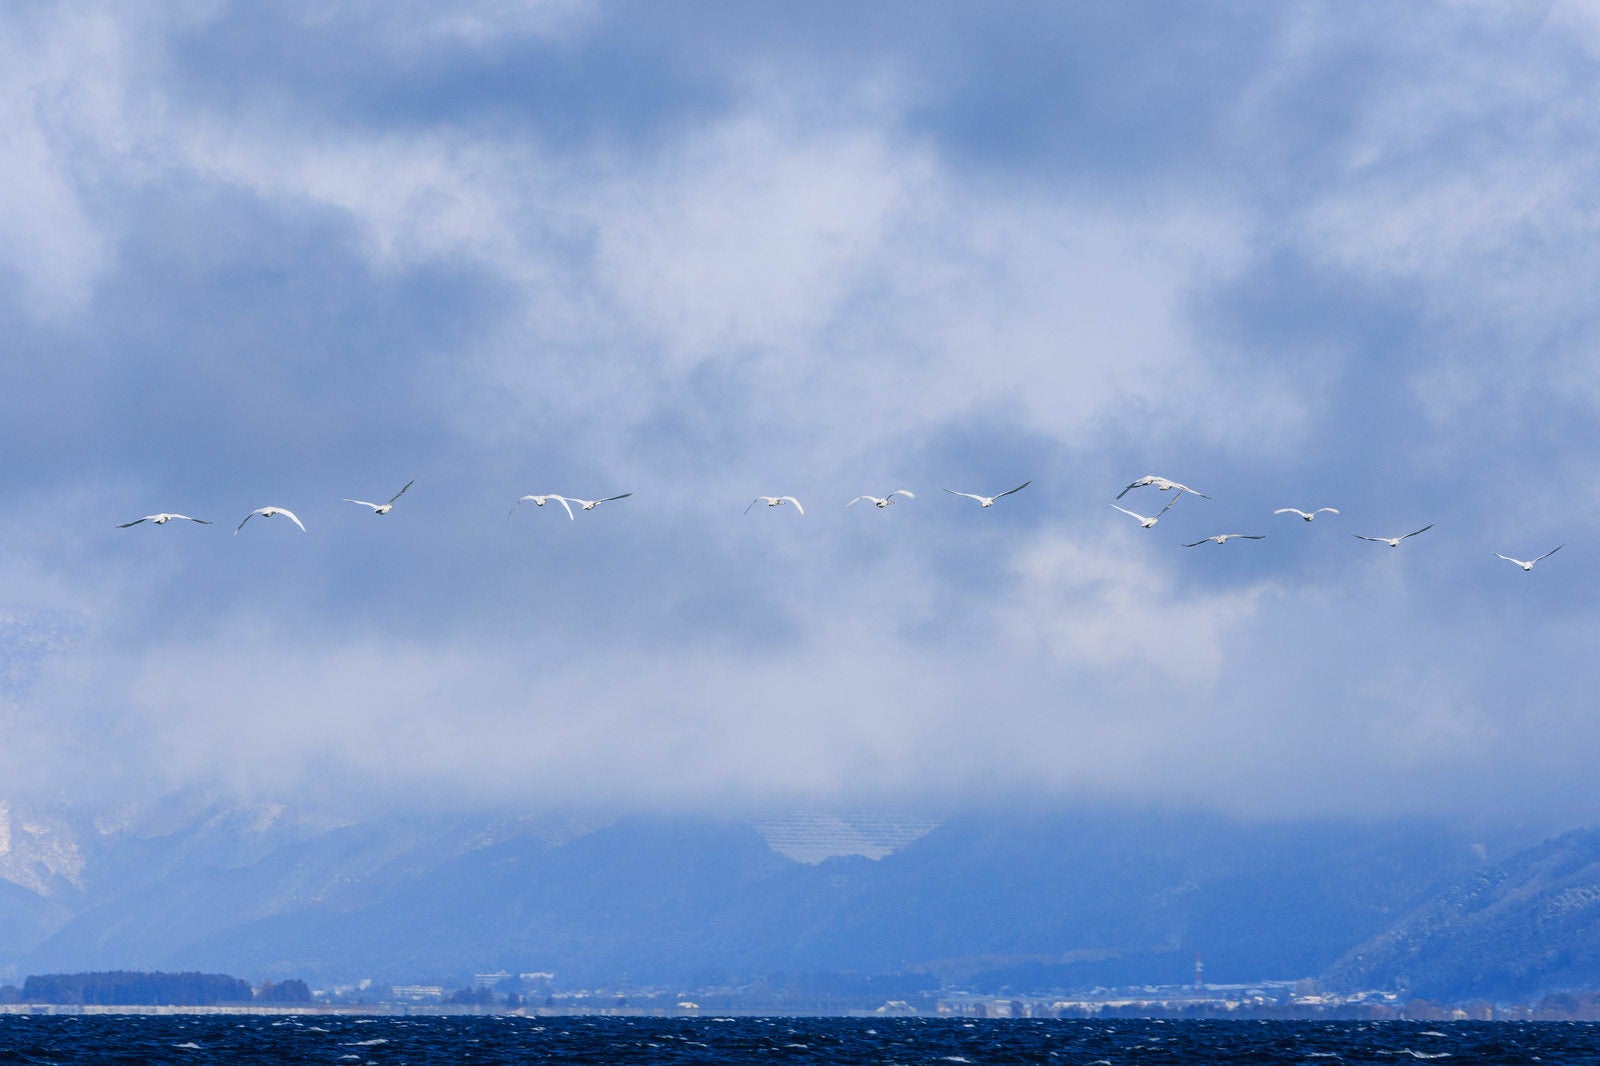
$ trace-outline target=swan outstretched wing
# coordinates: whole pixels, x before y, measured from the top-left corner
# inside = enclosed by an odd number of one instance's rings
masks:
[[[1148,475],[1137,479],[1131,483],[1119,493],[1116,499],[1120,499],[1133,489],[1138,487],[1142,487],[1156,483],[1158,479],[1152,475]]]

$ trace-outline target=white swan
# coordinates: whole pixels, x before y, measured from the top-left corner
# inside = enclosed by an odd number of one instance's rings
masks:
[[[1183,547],[1191,547],[1210,542],[1224,544],[1231,539],[1250,539],[1254,540],[1265,539],[1265,535],[1221,534],[1204,538],[1195,542],[1184,544]]]
[[[630,497],[633,493],[629,492],[615,496],[596,500],[586,500],[578,498],[570,498],[564,501],[579,504],[582,509],[587,511],[596,509],[600,504]]]
[[[749,510],[758,502],[765,502],[770,508],[792,502],[799,514],[804,515],[803,508],[798,500],[792,496],[756,496],[747,507],[744,513],[748,514]]]
[[[992,507],[998,499],[1017,492],[1031,484],[1031,479],[1014,488],[998,494],[992,497],[985,497],[980,495],[952,490],[945,488],[945,492],[976,500],[984,508]]]
[[[1434,527],[1431,522],[1429,525],[1407,534],[1397,537],[1372,537],[1356,534],[1351,534],[1359,539],[1386,544],[1392,548],[1397,548],[1402,540],[1418,535]]]
[[[185,520],[202,524],[212,524],[211,522],[185,515],[173,513],[160,513],[150,515],[125,523],[118,524],[118,528],[127,528],[147,521],[159,525],[163,525],[172,520],[176,519]]]
[[[377,504],[366,501],[348,498],[342,498],[344,502],[350,502],[371,508],[376,515],[385,515],[391,511],[395,501],[409,489],[414,483],[414,479],[408,483],[385,503]]]
[[[1565,545],[1563,544],[1532,560],[1522,560],[1503,555],[1497,552],[1493,553],[1497,557],[1513,563],[1520,567],[1524,572],[1531,572],[1536,563],[1548,557],[1561,549]]]
[[[1297,508],[1287,507],[1274,510],[1273,515],[1288,513],[1296,514],[1306,522],[1310,522],[1314,520],[1317,514],[1324,512],[1339,514],[1340,510],[1330,507],[1322,507],[1310,512],[1303,511]]]
[[[878,509],[885,508],[893,504],[895,495],[902,495],[910,499],[915,499],[914,494],[910,490],[898,489],[882,498],[869,495],[861,495],[848,502],[847,507],[863,500],[871,501]]]
[[[1158,523],[1159,519],[1163,515],[1185,494],[1181,489],[1156,516],[1147,517],[1134,512],[1114,503],[1111,504],[1114,508],[1138,520],[1143,528],[1149,529]]]
[[[304,532],[306,531],[303,524],[294,513],[284,508],[273,506],[267,506],[255,510],[246,515],[234,532],[235,536],[252,517],[259,515],[265,518],[270,518],[280,514],[287,517]]]
[[[541,495],[523,495],[508,513],[508,518],[523,503],[533,501],[537,506],[542,507],[550,500],[558,500],[566,511],[570,520],[574,518],[572,510],[568,499],[557,494],[545,494]]]
[[[1130,491],[1135,488],[1153,485],[1161,491],[1177,490],[1198,496],[1202,498],[1211,499],[1209,496],[1182,484],[1157,475],[1147,475],[1129,484],[1115,499],[1120,499]]]

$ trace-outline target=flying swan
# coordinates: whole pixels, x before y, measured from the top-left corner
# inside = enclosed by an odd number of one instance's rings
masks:
[[[1359,539],[1386,544],[1392,548],[1397,548],[1402,540],[1418,535],[1434,527],[1431,522],[1429,525],[1407,534],[1397,537],[1371,537],[1358,534],[1351,534]]]
[[[765,502],[768,507],[775,507],[787,503],[792,503],[800,515],[804,515],[803,508],[798,500],[792,496],[756,496],[747,507],[744,513],[748,514],[749,510],[758,502]]]
[[[985,497],[980,495],[952,490],[945,488],[945,492],[976,500],[984,509],[993,506],[996,501],[1001,498],[1017,492],[1031,484],[1031,480],[1014,488],[998,494],[992,497]]]
[[[1111,504],[1114,508],[1138,520],[1143,528],[1149,529],[1158,523],[1159,519],[1163,515],[1185,494],[1181,489],[1156,516],[1148,517],[1138,514],[1115,503]]]
[[[1195,542],[1184,544],[1183,547],[1192,547],[1211,542],[1221,545],[1232,539],[1249,539],[1254,540],[1265,539],[1265,535],[1221,534],[1204,538]]]
[[[629,492],[615,496],[596,500],[586,500],[578,498],[571,498],[563,502],[575,503],[580,505],[581,509],[588,511],[596,509],[600,504],[630,497],[633,493]]]
[[[1117,495],[1116,499],[1122,499],[1128,492],[1135,488],[1153,485],[1161,491],[1177,490],[1211,500],[1209,496],[1182,484],[1157,475],[1147,475],[1132,482]]]
[[[1536,563],[1548,557],[1561,549],[1565,545],[1563,544],[1532,560],[1521,560],[1506,556],[1497,552],[1493,553],[1497,557],[1513,563],[1520,567],[1524,572],[1531,572]]]
[[[209,521],[200,519],[185,515],[173,513],[159,513],[150,515],[125,523],[118,524],[118,528],[127,528],[147,521],[159,525],[163,525],[172,520],[176,519],[185,520],[202,524],[213,524]]]
[[[266,506],[255,510],[246,515],[234,532],[235,536],[252,517],[259,515],[265,518],[270,518],[280,514],[287,517],[305,533],[305,528],[303,524],[294,513],[284,508],[273,506]]]
[[[895,503],[894,496],[902,495],[909,499],[915,499],[914,494],[910,490],[898,489],[882,498],[869,495],[861,495],[851,500],[846,506],[851,506],[863,500],[869,500],[879,509],[885,508]]]
[[[376,515],[385,515],[391,511],[395,501],[409,489],[414,482],[414,479],[408,483],[385,503],[379,504],[361,500],[346,498],[342,498],[344,502],[350,502],[371,508]]]
[[[522,503],[533,501],[538,507],[543,507],[550,500],[558,500],[566,511],[570,521],[574,518],[571,506],[567,498],[557,494],[545,494],[541,495],[523,495],[508,513],[508,519]]]

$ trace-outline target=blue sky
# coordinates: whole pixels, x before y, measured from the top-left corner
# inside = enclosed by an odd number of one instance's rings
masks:
[[[197,786],[325,801],[670,806],[1116,800],[1264,813],[1500,813],[1592,821],[1596,605],[1597,223],[1600,21],[1581,4],[600,4],[563,2],[360,6],[193,4],[20,5],[0,16],[0,658],[0,773],[20,795],[112,798]],[[1107,506],[1123,485],[1154,472],[1198,487],[1149,532]],[[631,493],[580,519],[511,504],[523,493]],[[231,528],[266,503],[296,510],[309,533],[272,521]],[[416,479],[393,513],[379,519],[340,498],[382,499]],[[844,503],[904,486],[918,496],[884,512]],[[741,511],[756,494],[795,494],[808,510]],[[1032,480],[989,511],[939,490],[995,492]],[[216,522],[115,528],[162,509]],[[1563,542],[1567,549],[1526,575],[1490,553],[1533,557]],[[1353,539],[1433,524],[1397,551]],[[1268,533],[1265,541],[1179,547],[1217,532]],[[1309,527],[1272,509],[1338,506]],[[1143,488],[1121,502],[1152,514],[1166,498]]]

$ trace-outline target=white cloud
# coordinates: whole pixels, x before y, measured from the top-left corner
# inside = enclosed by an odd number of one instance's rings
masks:
[[[1464,678],[1449,670],[1397,666],[1367,680],[1360,704],[1368,711],[1363,726],[1368,745],[1356,750],[1375,756],[1390,766],[1409,769],[1418,765],[1460,762],[1477,763],[1493,755],[1501,739],[1499,727],[1476,701]]]
[[[87,301],[93,282],[108,265],[112,243],[89,203],[98,173],[93,159],[102,150],[101,137],[118,139],[112,119],[121,94],[122,42],[112,20],[93,12],[72,11],[12,23],[12,31],[0,36],[0,262],[21,282],[26,307],[49,318],[77,310]]]
[[[1080,536],[1040,535],[1014,556],[1018,593],[1004,608],[1007,626],[1017,642],[1038,647],[1047,656],[1064,659],[1096,671],[1151,671],[1192,695],[1200,695],[1223,674],[1225,656],[1235,645],[1269,587],[1258,581],[1244,589],[1186,595],[1177,589],[1173,565],[1155,556],[1157,551],[1167,554],[1172,545],[1135,531],[1102,529],[1093,541]]]
[[[1079,442],[1134,409],[1149,435],[1199,434],[1215,443],[1231,439],[1217,429],[1235,416],[1251,418],[1265,434],[1295,430],[1295,411],[1284,382],[1268,377],[1249,390],[1220,377],[1186,321],[1191,298],[1237,270],[1244,252],[1238,222],[1214,208],[1158,205],[1135,216],[1094,202],[965,184],[924,146],[897,132],[900,116],[877,97],[866,116],[839,127],[795,119],[785,100],[760,101],[644,155],[599,148],[575,158],[556,158],[529,141],[450,133],[354,132],[180,116],[166,133],[193,174],[243,187],[264,198],[333,208],[354,222],[376,270],[388,271],[441,262],[481,263],[525,294],[527,318],[490,351],[453,361],[459,399],[489,394],[512,415],[573,423],[574,412],[602,406],[615,421],[646,422],[661,412],[657,394],[711,366],[740,388],[718,417],[812,455],[830,446],[836,459],[878,447],[897,436],[1000,407],[1014,407],[1037,432]],[[458,416],[463,427],[484,423],[483,411],[468,406]]]
[[[293,21],[303,33],[377,43],[388,50],[413,59],[443,45],[458,44],[481,48],[526,38],[568,39],[594,24],[599,6],[591,0],[393,0],[389,3],[355,8],[333,8],[313,3],[288,3],[275,5],[273,15]],[[227,5],[220,5],[215,14],[225,13]]]
[[[1414,308],[1432,350],[1410,353],[1416,404],[1436,435],[1455,437],[1485,424],[1545,419],[1551,410],[1577,398],[1593,409],[1600,387],[1591,355],[1600,333],[1587,280],[1600,268],[1600,210],[1591,193],[1600,175],[1600,154],[1582,131],[1594,125],[1595,101],[1577,90],[1587,65],[1567,32],[1538,32],[1527,9],[1490,4],[1466,6],[1445,16],[1401,20],[1385,43],[1382,58],[1402,68],[1347,102],[1349,123],[1328,155],[1338,169],[1315,177],[1287,235],[1309,258]],[[1553,5],[1548,27],[1568,27],[1587,20],[1574,5]],[[1310,21],[1328,27],[1328,15]]]

